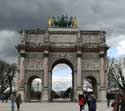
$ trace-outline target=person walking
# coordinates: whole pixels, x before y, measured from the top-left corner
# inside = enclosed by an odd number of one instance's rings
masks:
[[[4,93],[3,95],[2,93],[1,98],[1,99],[4,104],[5,97]]]
[[[121,105],[120,111],[125,111],[125,94],[124,93],[122,97],[121,98],[120,106]]]
[[[8,101],[8,96],[9,98],[8,94],[5,94],[5,96],[6,104]]]
[[[106,95],[107,103],[107,107],[110,107],[110,99],[111,95],[108,91]]]
[[[121,104],[120,106],[121,103],[121,97],[122,99],[121,95],[116,95],[116,99],[114,101],[111,105],[113,107],[113,111],[119,111],[120,109]]]
[[[17,111],[21,110],[20,109],[20,104],[22,103],[21,94],[19,93],[16,94],[16,99]]]
[[[15,102],[16,98],[15,93],[12,93],[11,97],[10,95],[11,103],[11,111],[15,111]]]
[[[84,96],[83,95],[79,95],[79,101],[80,111],[82,111],[84,107],[85,103],[85,101],[86,101]]]
[[[96,98],[94,94],[90,95],[89,95],[87,103],[88,103],[88,107],[89,111],[96,111]]]

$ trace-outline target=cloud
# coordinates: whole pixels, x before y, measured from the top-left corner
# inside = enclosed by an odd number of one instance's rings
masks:
[[[114,34],[114,35],[112,35],[112,37],[109,38],[107,41],[107,44],[111,47],[108,52],[110,53],[109,55],[113,57],[114,56],[114,57],[120,57],[120,56],[124,56],[125,55],[125,35],[118,35],[118,34],[117,35]],[[112,54],[112,55],[111,55]]]
[[[56,0],[51,1],[51,0],[42,1],[40,0],[23,0],[19,1],[11,0],[3,0],[5,1],[0,1],[0,17],[1,19],[0,24],[0,28],[15,29],[28,28],[32,28],[41,27],[45,28],[46,24],[47,26],[47,21],[49,16],[52,16],[60,14],[63,10],[60,5],[58,1]]]
[[[13,63],[17,62],[17,61],[16,58],[17,60],[16,50],[15,46],[19,43],[20,37],[20,36],[17,32],[10,30],[12,31],[8,30],[1,30],[0,33],[0,58],[1,60],[5,60],[6,62]]]
[[[123,37],[125,36],[125,16],[124,11],[125,13],[125,6],[124,8],[125,1],[123,0],[95,0],[97,1],[91,0],[40,0],[11,0],[1,0],[0,3],[0,33],[2,33],[0,37],[0,44],[1,42],[0,53],[1,53],[0,58],[6,58],[7,61],[15,61],[16,54],[15,51],[13,43],[17,43],[18,39],[17,41],[16,34],[18,38],[18,34],[16,32],[17,30],[24,29],[30,29],[39,27],[43,29],[43,28],[46,29],[47,27],[47,21],[49,16],[55,16],[65,14],[69,16],[75,16],[78,20],[78,25],[81,31],[82,30],[89,30],[93,29],[94,30],[98,29],[102,29],[107,31],[107,42],[110,47],[114,47],[118,49],[119,50],[119,54],[124,54],[123,48],[121,48],[120,43],[123,40],[125,40]],[[16,41],[12,43],[13,42],[6,44],[5,39],[11,40],[16,38]],[[15,33],[14,37],[9,37],[13,34],[10,32],[15,32]],[[3,35],[3,30],[4,32],[5,35]]]
[[[70,87],[72,86],[72,73],[71,69],[68,65],[64,64],[60,64],[56,65],[53,69],[52,74],[52,89],[54,89],[56,91],[60,91],[65,90]]]
[[[124,33],[125,26],[125,22],[124,21],[125,17],[124,13],[125,9],[124,5],[125,1],[121,0],[117,1],[118,0],[113,1],[111,0],[107,0],[99,1],[101,0],[96,0],[96,2],[92,0],[86,0],[88,1],[82,0],[47,0],[43,1],[39,0],[29,0],[23,0],[19,1],[11,0],[3,0],[5,1],[0,1],[0,17],[1,19],[0,24],[0,28],[18,29],[23,28],[31,28],[40,27],[45,28],[47,25],[47,20],[49,16],[55,16],[59,15],[66,14],[70,16],[75,16],[77,17],[80,29],[87,29],[93,27],[93,29],[103,27],[105,30],[117,32],[117,33],[120,32]]]
[[[65,90],[70,87],[72,86],[72,77],[70,74],[69,76],[65,76],[61,77],[53,76],[52,81],[52,89],[54,89],[56,91],[60,91]]]
[[[118,48],[117,46],[118,52],[118,53],[120,56],[125,55],[125,40],[120,42]]]

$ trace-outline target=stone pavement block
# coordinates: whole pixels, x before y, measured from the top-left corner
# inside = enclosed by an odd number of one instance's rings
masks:
[[[30,103],[23,103],[22,102],[20,111],[79,111],[79,107],[78,103],[71,103],[67,102],[63,103],[62,102],[48,103],[41,103],[34,102]],[[103,103],[97,103],[97,111],[112,111],[112,107],[108,108],[106,105],[106,102],[101,102]],[[10,102],[6,103],[1,103],[0,101],[0,111],[11,111],[11,104]],[[88,111],[87,105],[85,105],[85,111]],[[15,111],[17,111],[16,109]]]

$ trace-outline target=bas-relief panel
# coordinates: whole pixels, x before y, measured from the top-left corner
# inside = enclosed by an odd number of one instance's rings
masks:
[[[33,59],[35,58],[39,59],[43,59],[44,56],[43,53],[39,52],[27,52],[26,55],[25,59],[26,57],[26,59],[29,58],[27,59],[32,58],[30,59],[34,58]]]
[[[59,53],[55,52],[57,53],[50,53],[49,56],[49,65],[50,63],[49,69],[51,70],[52,65],[57,61],[62,59],[67,60],[70,62],[72,62],[70,63],[74,66],[73,67],[75,71],[77,60],[76,62],[77,58],[77,57],[75,53],[69,53],[65,52],[67,53],[61,52],[63,53]]]
[[[82,69],[85,70],[100,70],[100,61],[97,59],[91,59],[85,60],[86,59],[82,60]]]
[[[49,36],[49,41],[53,43],[67,43],[67,42],[71,43],[75,43],[77,40],[77,36],[73,34],[53,34]]]
[[[100,59],[99,53],[89,52],[84,53],[82,55],[82,59]]]
[[[25,69],[34,69],[38,70],[39,68],[39,70],[43,69],[43,53],[29,52],[26,54],[25,61],[24,60],[25,64],[24,62],[25,66]]]
[[[84,35],[82,33],[81,37],[82,35],[82,43],[99,43],[100,42],[100,38],[99,35],[94,35],[90,34]]]
[[[25,59],[25,69],[33,69],[31,70],[35,69],[33,70],[39,70],[37,69],[42,70],[43,68],[43,60],[42,59],[38,59],[32,58],[34,59]]]
[[[33,42],[34,44],[34,42],[38,44],[40,43],[44,43],[43,42],[44,35],[42,34],[29,34],[31,35],[27,35],[26,38],[26,42]]]

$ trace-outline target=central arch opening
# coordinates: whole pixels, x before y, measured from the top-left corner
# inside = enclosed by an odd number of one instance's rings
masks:
[[[65,101],[69,102],[67,101],[72,101],[73,96],[74,84],[73,74],[73,70],[71,66],[72,65],[66,64],[68,63],[63,61],[59,62],[58,62],[55,64],[54,65],[52,69],[52,82],[51,93],[51,97],[52,101],[58,101],[62,102]]]

